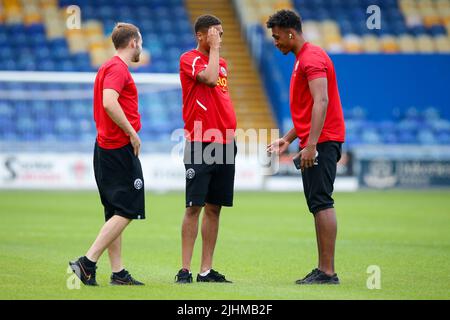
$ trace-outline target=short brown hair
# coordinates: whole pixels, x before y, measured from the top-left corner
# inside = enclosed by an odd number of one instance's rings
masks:
[[[139,39],[139,29],[135,26],[133,24],[118,22],[120,23],[117,23],[113,30],[112,35],[112,41],[116,49],[125,48],[128,44],[131,39],[136,38],[134,39]]]

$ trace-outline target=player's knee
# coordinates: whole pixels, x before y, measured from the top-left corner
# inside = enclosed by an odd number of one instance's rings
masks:
[[[185,216],[189,218],[192,217],[198,217],[200,214],[202,207],[198,206],[194,206],[186,208]]]
[[[207,205],[205,208],[205,214],[208,215],[215,216],[219,216],[220,214],[221,208],[222,207],[218,206]]]

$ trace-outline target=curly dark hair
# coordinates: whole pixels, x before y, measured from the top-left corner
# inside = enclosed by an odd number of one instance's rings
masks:
[[[267,28],[279,27],[282,28],[292,28],[301,33],[302,31],[302,26],[301,17],[295,12],[291,10],[287,10],[283,9],[278,11],[274,14],[270,16],[266,24]]]
[[[207,14],[198,17],[195,23],[195,28],[194,26],[195,33],[202,31],[209,28],[209,27],[222,24],[220,20],[220,19],[215,16]]]

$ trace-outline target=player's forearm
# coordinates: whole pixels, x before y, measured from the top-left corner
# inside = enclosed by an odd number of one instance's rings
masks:
[[[116,102],[112,102],[109,104],[104,106],[105,110],[109,116],[113,121],[115,123],[129,136],[130,136],[136,132],[126,117],[118,101],[114,101]]]
[[[291,143],[297,138],[297,134],[295,128],[293,128],[287,132],[282,138],[289,143]]]
[[[314,102],[312,110],[311,123],[311,127],[308,141],[306,145],[315,145],[317,144],[322,131],[326,116],[328,104],[328,99],[324,98]]]
[[[208,66],[206,68],[204,72],[204,74],[207,84],[211,86],[216,86],[219,75],[219,66],[220,52],[218,48],[212,48],[210,49]]]

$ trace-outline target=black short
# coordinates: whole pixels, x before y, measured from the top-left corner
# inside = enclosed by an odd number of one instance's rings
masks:
[[[318,158],[318,164],[302,171],[302,176],[305,195],[308,207],[311,213],[315,214],[322,210],[332,208],[334,207],[334,201],[332,197],[334,187],[334,183],[336,175],[337,163],[341,157],[341,153],[342,143],[331,141],[321,143],[317,144]]]
[[[235,158],[237,151],[236,143],[225,144],[193,142],[187,142],[185,147],[184,156],[184,161],[186,172],[186,207],[197,206],[204,206],[206,203],[223,206],[233,206],[235,167]]]
[[[114,215],[118,215],[130,219],[145,219],[145,201],[144,182],[140,159],[134,155],[131,143],[125,146],[117,149],[106,149],[99,147],[96,142],[94,150],[94,169],[95,177],[102,203],[104,207],[105,219],[107,221]]]

